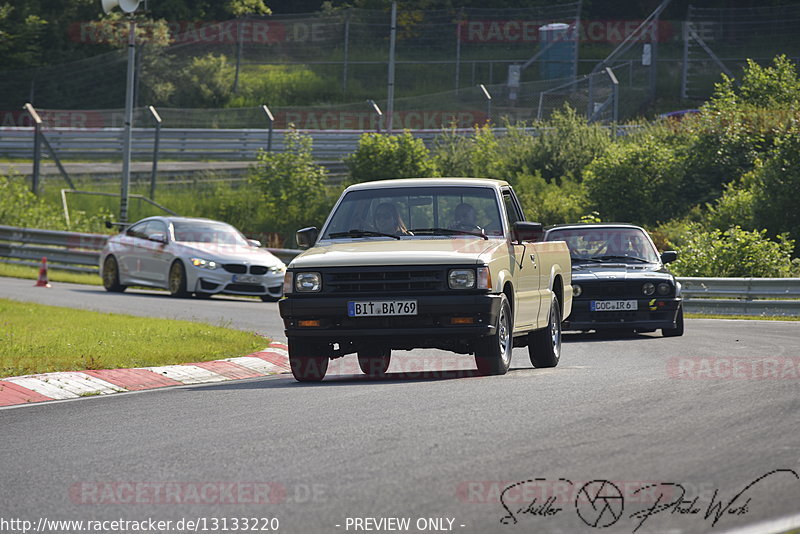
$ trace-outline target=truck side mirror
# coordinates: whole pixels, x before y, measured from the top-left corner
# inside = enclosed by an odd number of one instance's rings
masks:
[[[676,251],[665,251],[660,255],[661,261],[662,263],[666,264],[675,261],[678,257],[678,252]]]
[[[519,242],[533,242],[542,240],[544,233],[542,224],[537,222],[518,221],[513,224],[512,231],[512,241]]]
[[[315,227],[306,227],[296,232],[296,238],[297,244],[300,249],[307,249],[314,245],[317,239],[318,235],[318,229]]]

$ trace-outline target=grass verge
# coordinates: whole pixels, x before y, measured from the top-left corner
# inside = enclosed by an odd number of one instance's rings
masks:
[[[767,316],[735,315],[713,314],[688,313],[684,314],[686,318],[706,319],[736,319],[757,320],[780,321],[800,321],[800,317],[794,316]]]
[[[102,285],[102,281],[99,274],[79,273],[54,269],[50,268],[48,271],[48,280],[52,282],[59,282],[92,285]],[[38,279],[39,268],[0,262],[0,276],[36,280]]]
[[[15,376],[47,372],[154,366],[213,360],[246,355],[264,349],[270,341],[255,334],[207,324],[176,320],[143,318],[126,315],[94,312],[0,299],[0,377]]]

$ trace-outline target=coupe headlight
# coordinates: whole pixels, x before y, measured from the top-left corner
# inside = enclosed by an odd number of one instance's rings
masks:
[[[650,282],[646,282],[648,283],[643,284],[642,289],[643,294],[649,296],[654,294],[656,288],[654,284]]]
[[[577,284],[573,284],[572,289],[573,287],[573,297],[579,297],[582,293],[582,288],[581,286]]]
[[[272,274],[280,274],[285,272],[286,270],[286,266],[282,264],[280,265],[273,266],[269,269]]]
[[[448,284],[451,289],[471,289],[475,287],[476,278],[475,269],[453,269],[449,271],[448,278]]]
[[[299,273],[296,273],[294,279],[294,287],[297,292],[319,292],[322,287],[322,278],[320,273],[316,272],[303,272]]]
[[[201,258],[191,258],[191,262],[193,266],[200,268],[213,270],[219,267],[218,263],[214,261]]]
[[[665,282],[662,282],[658,284],[657,288],[658,294],[663,296],[669,294],[671,290],[671,286],[670,284]]]

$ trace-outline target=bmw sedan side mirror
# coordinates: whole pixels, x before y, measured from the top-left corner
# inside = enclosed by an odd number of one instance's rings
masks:
[[[665,251],[660,255],[662,263],[666,264],[672,262],[676,260],[678,256],[678,252],[676,251]]]
[[[308,227],[297,231],[296,234],[296,238],[297,244],[300,249],[307,249],[313,246],[317,239],[318,235],[318,229],[315,227]]]

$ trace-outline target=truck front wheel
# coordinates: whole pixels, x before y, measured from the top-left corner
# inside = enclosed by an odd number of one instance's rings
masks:
[[[296,380],[302,382],[317,382],[323,379],[327,371],[330,353],[330,346],[326,343],[315,342],[294,338],[289,338],[288,343],[289,360],[292,373]]]
[[[555,367],[558,363],[560,359],[561,345],[561,315],[559,301],[554,295],[552,298],[548,323],[547,328],[529,333],[528,347],[530,359],[533,366],[537,368],[542,368]]]
[[[480,340],[475,352],[475,359],[478,371],[482,375],[501,375],[506,374],[510,366],[513,346],[513,325],[511,307],[505,294],[501,294],[501,300],[500,311],[498,316],[495,334]]]

